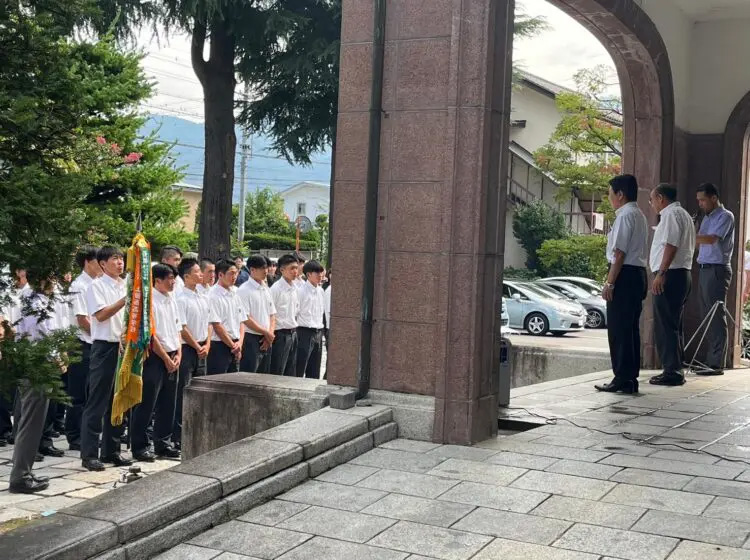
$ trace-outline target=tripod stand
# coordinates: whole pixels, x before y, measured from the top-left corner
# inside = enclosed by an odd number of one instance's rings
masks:
[[[733,327],[736,326],[735,320],[728,310],[724,301],[719,300],[714,303],[688,342],[685,346],[685,354],[687,354],[688,349],[698,337],[700,337],[694,351],[692,358],[689,362],[685,361],[683,365],[689,370],[695,373],[703,373],[712,371],[712,368],[698,360],[697,356],[701,348],[714,319],[719,312],[730,320]],[[722,367],[727,363],[728,353],[728,336],[725,341],[723,354]]]

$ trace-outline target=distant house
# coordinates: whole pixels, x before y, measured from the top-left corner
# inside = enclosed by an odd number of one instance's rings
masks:
[[[317,216],[322,215],[328,215],[330,206],[330,189],[328,184],[307,181],[303,181],[294,185],[287,189],[279,192],[279,194],[284,202],[284,210],[290,221],[295,221],[298,216],[306,216],[314,223]]]
[[[172,186],[173,190],[179,191],[182,197],[188,204],[188,214],[181,219],[180,222],[186,231],[194,232],[198,206],[202,197],[202,187],[185,183],[178,183]]]

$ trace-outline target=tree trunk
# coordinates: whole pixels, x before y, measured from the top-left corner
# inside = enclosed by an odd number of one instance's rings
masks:
[[[202,52],[207,30],[196,27],[193,38],[193,66],[203,87],[205,120],[204,174],[200,221],[199,256],[214,259],[229,258],[231,245],[230,238],[236,145],[234,110],[234,61],[235,47],[234,38],[226,25],[221,22],[211,27],[211,43],[209,60],[204,61]]]

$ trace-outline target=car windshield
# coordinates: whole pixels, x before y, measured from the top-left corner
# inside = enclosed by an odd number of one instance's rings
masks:
[[[577,286],[571,284],[559,285],[555,284],[551,284],[551,287],[558,289],[571,294],[575,297],[583,299],[591,297],[590,291]]]
[[[537,285],[531,284],[524,284],[519,287],[530,292],[534,294],[539,297],[543,297],[549,299],[562,300],[566,299],[562,295],[556,292],[541,287]]]

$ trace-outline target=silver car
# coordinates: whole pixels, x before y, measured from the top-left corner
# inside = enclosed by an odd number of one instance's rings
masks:
[[[552,277],[543,279],[542,281],[555,280],[569,283],[579,287],[589,292],[593,295],[601,295],[603,288],[602,284],[589,278],[572,276],[568,276],[564,277]]]
[[[585,309],[578,303],[566,300],[563,296],[557,295],[531,283],[508,281],[503,281],[503,295],[505,299],[511,328],[522,329],[536,336],[542,336],[550,332],[557,336],[561,336],[569,332],[584,330],[587,314]]]
[[[564,296],[579,303],[587,310],[587,316],[586,327],[594,329],[602,328],[606,326],[607,319],[606,302],[600,295],[593,295],[588,291],[573,284],[566,282],[555,280],[543,280],[538,283],[555,290]]]

